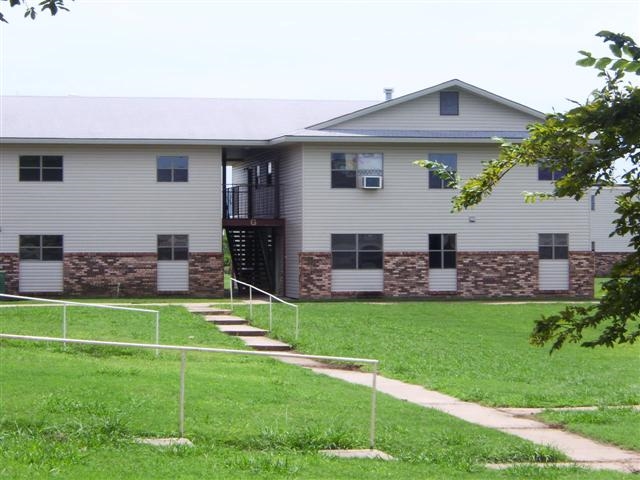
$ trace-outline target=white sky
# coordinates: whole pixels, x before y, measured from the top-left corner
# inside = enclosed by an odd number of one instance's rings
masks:
[[[594,34],[603,29],[629,34],[640,42],[640,0],[562,1],[427,1],[349,1],[85,0],[68,1],[69,11],[52,18],[45,11],[34,21],[22,18],[23,7],[9,8],[6,2],[0,2],[0,7],[11,23],[0,25],[0,94],[11,95],[167,96],[190,97],[332,99],[383,100],[383,87],[393,87],[397,97],[453,78],[457,78],[542,111],[563,110],[570,106],[566,99],[584,100],[590,91],[601,84],[593,70],[574,66],[581,48],[601,55],[609,52]]]

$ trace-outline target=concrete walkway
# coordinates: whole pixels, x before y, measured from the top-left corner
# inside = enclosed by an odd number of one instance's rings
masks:
[[[475,403],[462,401],[454,397],[411,384],[377,375],[377,390],[400,400],[404,400],[423,407],[435,409],[474,424],[493,429],[525,439],[538,444],[551,446],[564,453],[573,463],[586,468],[634,473],[640,472],[640,453],[625,450],[588,439],[581,436],[551,427],[544,423],[522,416],[535,413],[542,409],[515,409],[486,407]],[[372,383],[372,374],[358,371],[333,368],[313,360],[292,358],[274,357],[281,361],[314,371],[314,372],[354,384],[370,387]],[[208,316],[213,313],[211,306],[193,305],[185,305],[192,313],[200,313],[213,323],[222,316],[226,321],[232,317],[227,312],[214,312],[221,316],[215,317]],[[508,468],[510,465],[492,465],[491,468]],[[222,330],[226,329],[224,325],[217,325]]]
[[[562,452],[576,464],[588,468],[613,470],[629,473],[640,473],[640,453],[625,450],[588,439],[581,436],[551,427],[539,421],[520,417],[508,411],[483,406],[475,403],[462,401],[454,397],[378,375],[377,382],[378,391],[398,399],[407,401],[423,407],[435,409],[474,424],[493,429],[525,439],[538,444],[551,446]],[[302,367],[308,368],[317,373],[358,385],[371,386],[372,377],[370,373],[330,368],[316,362],[314,366],[307,362],[303,363],[295,362]]]

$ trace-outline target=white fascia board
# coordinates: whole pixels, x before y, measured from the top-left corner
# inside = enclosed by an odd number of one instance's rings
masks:
[[[409,101],[453,87],[457,87],[506,106],[543,120],[547,117],[544,113],[477,87],[457,79],[453,79],[448,81],[416,92],[399,97],[395,99],[382,102],[324,122],[307,127],[307,128],[321,130],[344,122],[353,119]]]
[[[232,140],[214,139],[210,140],[206,139],[89,139],[67,138],[0,138],[0,144],[63,144],[86,145],[174,145],[197,146],[264,146],[270,143],[268,140]]]
[[[302,143],[380,143],[399,144],[403,143],[422,144],[440,144],[444,143],[477,144],[493,144],[498,145],[501,143],[491,138],[439,138],[409,137],[396,138],[390,137],[331,137],[309,136],[285,136],[274,139],[269,142],[272,145]],[[512,143],[520,143],[523,139],[508,139]]]

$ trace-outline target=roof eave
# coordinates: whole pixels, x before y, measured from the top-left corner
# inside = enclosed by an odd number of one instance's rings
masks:
[[[400,144],[404,143],[435,144],[449,143],[472,144],[501,144],[494,138],[435,138],[413,137],[393,137],[371,136],[340,136],[336,137],[316,136],[283,136],[271,140],[269,143],[275,145],[289,143],[383,143]],[[508,140],[514,143],[519,143],[524,139],[518,139],[510,138]]]
[[[227,139],[158,139],[114,138],[48,138],[44,137],[38,138],[10,137],[0,138],[0,144],[55,144],[88,145],[174,145],[197,146],[264,146],[270,144],[269,140],[249,140]]]

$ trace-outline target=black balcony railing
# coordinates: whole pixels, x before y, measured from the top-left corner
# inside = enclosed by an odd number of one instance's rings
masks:
[[[278,185],[235,184],[233,185],[227,185],[224,190],[224,213],[226,219],[250,219],[254,218],[271,219],[279,218],[279,212]]]

